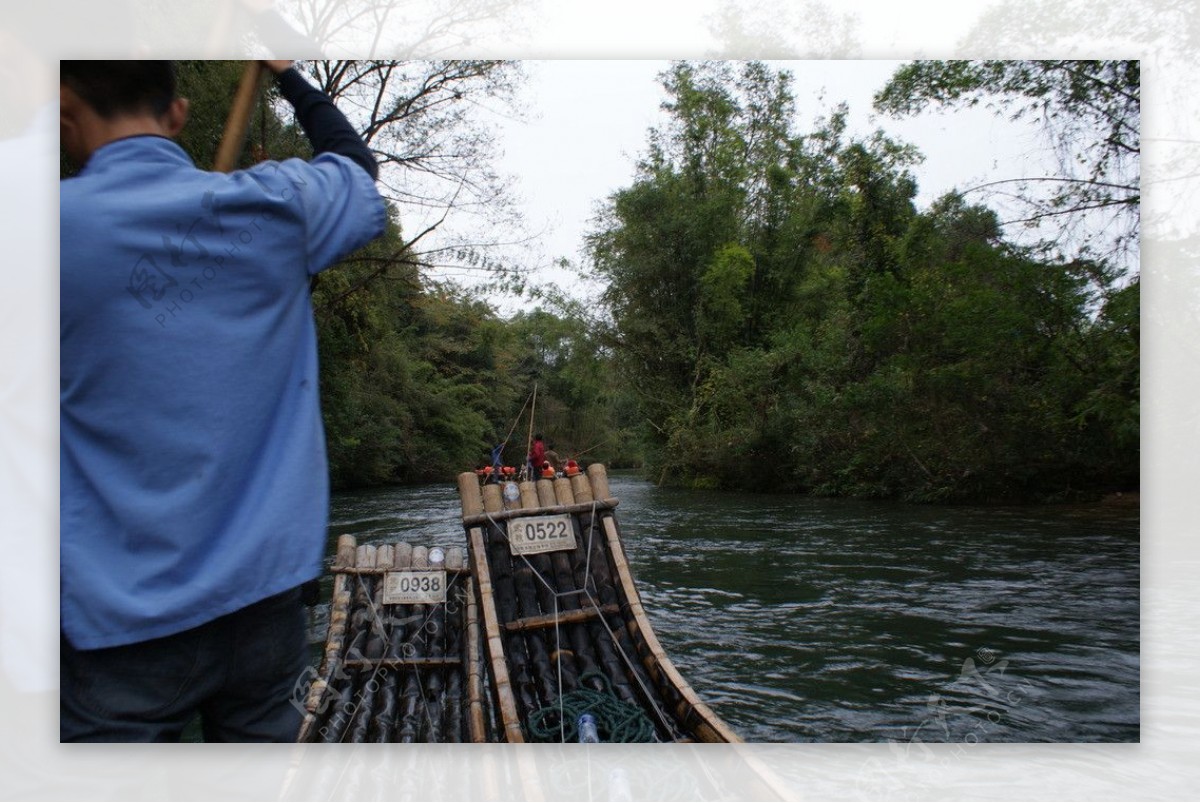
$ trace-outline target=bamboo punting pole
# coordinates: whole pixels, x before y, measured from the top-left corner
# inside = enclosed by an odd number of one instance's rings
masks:
[[[313,729],[317,719],[317,714],[324,700],[327,689],[327,683],[325,679],[319,677],[311,683],[305,702],[306,711],[303,716],[297,742],[308,742],[312,740]]]
[[[532,403],[530,414],[525,464],[526,462],[526,468],[529,468],[529,456],[531,452],[534,430],[538,385],[535,381],[533,390]],[[536,472],[539,467],[533,466],[532,471]]]
[[[214,161],[213,169],[217,172],[230,172],[234,167],[241,152],[246,137],[250,117],[257,99],[264,65],[257,61],[248,61],[243,72]]]
[[[556,614],[552,613],[534,617],[529,617],[505,623],[504,630],[511,632],[528,631],[555,627],[557,625],[565,625],[587,621],[601,614],[614,615],[619,615],[621,609],[616,605],[610,605],[597,608],[589,605],[590,606],[568,611],[562,611]]]
[[[461,661],[458,657],[450,656],[440,657],[409,657],[370,659],[355,659],[346,661],[345,665],[347,669],[391,668],[403,669],[414,668],[422,669],[437,668],[441,669],[457,667],[461,665]]]

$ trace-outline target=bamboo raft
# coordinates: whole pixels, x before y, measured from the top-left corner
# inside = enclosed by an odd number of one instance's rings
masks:
[[[431,566],[430,548],[405,543],[359,546],[351,535],[339,537],[328,626],[321,666],[308,690],[298,742],[496,742],[495,724],[489,721],[488,685],[485,681],[476,597],[461,547],[444,550],[444,561]],[[443,602],[425,603],[419,599],[395,601],[389,578],[411,581],[436,578],[445,593]]]
[[[652,730],[646,741],[739,742],[740,738],[703,703],[669,660],[650,626],[625,556],[604,465],[592,464],[586,474],[518,483],[516,495],[497,484],[480,485],[474,473],[460,474],[458,482],[472,571],[477,583],[491,677],[505,741],[575,741],[575,722],[567,717],[563,700],[574,695],[588,703],[608,697],[639,711]],[[601,722],[601,741],[613,738]]]
[[[430,549],[405,543],[358,546],[351,535],[339,538],[329,622],[320,668],[308,691],[299,741],[474,742],[578,741],[578,715],[587,712],[597,719],[600,741],[741,742],[740,738],[702,702],[667,657],[649,623],[626,559],[604,466],[594,463],[584,475],[505,484],[485,483],[472,471],[459,475],[458,483],[467,548],[446,549],[444,562],[430,566]],[[428,603],[393,597],[397,583],[412,582],[444,571],[445,600]]]

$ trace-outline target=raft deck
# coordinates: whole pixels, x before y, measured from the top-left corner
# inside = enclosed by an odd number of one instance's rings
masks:
[[[575,477],[521,482],[507,500],[501,484],[483,484],[471,473],[460,474],[458,481],[471,567],[476,583],[491,679],[501,727],[506,741],[576,741],[577,715],[585,711],[597,716],[601,741],[663,741],[740,742],[740,738],[703,703],[670,661],[650,626],[627,562],[604,465],[594,464]]]
[[[333,566],[333,591],[323,656],[303,697],[304,717],[299,742],[578,742],[578,720],[584,712],[595,717],[601,741],[738,742],[742,740],[702,702],[667,657],[650,625],[626,559],[604,465],[592,464],[584,475],[505,485],[481,482],[473,472],[458,477],[467,546],[443,550],[405,543],[359,546],[351,535],[340,536]]]

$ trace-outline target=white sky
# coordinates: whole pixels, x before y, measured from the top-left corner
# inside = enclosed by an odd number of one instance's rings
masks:
[[[523,92],[526,121],[501,120],[502,171],[513,175],[531,231],[539,235],[533,247],[523,249],[525,258],[544,264],[563,256],[580,266],[584,236],[590,229],[597,204],[632,181],[635,162],[646,146],[648,130],[664,119],[659,107],[665,96],[656,76],[670,65],[663,60],[526,61],[527,84]],[[1028,125],[1007,123],[980,109],[897,120],[872,114],[871,99],[903,61],[844,61],[771,62],[793,73],[799,133],[811,131],[814,118],[826,115],[843,100],[850,105],[849,135],[866,137],[877,128],[918,147],[927,160],[915,169],[919,188],[917,203],[921,209],[951,188],[965,188],[988,178],[1021,176],[1038,141]],[[553,281],[576,294],[584,291],[577,277],[557,269],[540,269],[534,281]]]

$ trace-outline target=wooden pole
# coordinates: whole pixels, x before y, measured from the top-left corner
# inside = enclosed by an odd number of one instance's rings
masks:
[[[532,443],[534,432],[536,404],[538,385],[535,381],[530,414],[530,420],[527,443],[526,458],[526,466],[529,465],[529,456],[531,452]],[[535,475],[529,479],[536,480],[536,476],[538,468],[535,466],[531,471]]]
[[[215,171],[228,173],[233,170],[241,153],[245,141],[252,112],[259,93],[259,88],[264,67],[259,61],[247,61],[227,120],[222,138],[213,165]]]

